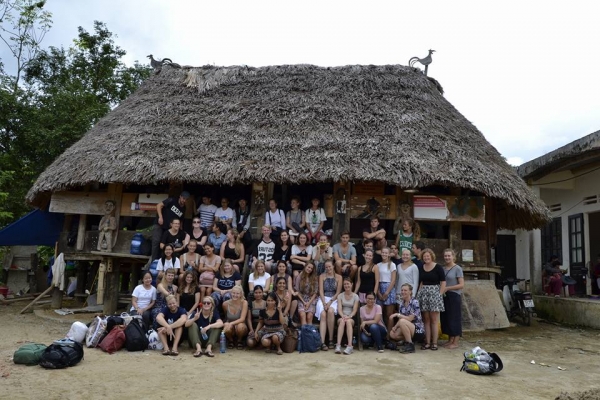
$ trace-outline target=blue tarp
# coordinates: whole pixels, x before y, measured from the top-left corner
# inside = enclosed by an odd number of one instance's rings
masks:
[[[63,227],[64,217],[64,213],[55,213],[47,212],[36,209],[6,227],[0,231],[0,246],[30,246],[37,245],[54,246],[56,241],[58,241],[60,233]]]

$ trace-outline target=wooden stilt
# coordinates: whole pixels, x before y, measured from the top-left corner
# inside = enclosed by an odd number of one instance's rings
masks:
[[[55,287],[51,286],[48,288],[42,293],[37,297],[30,303],[19,312],[19,314],[23,314],[26,311],[31,307],[43,297],[51,292],[54,288]]]

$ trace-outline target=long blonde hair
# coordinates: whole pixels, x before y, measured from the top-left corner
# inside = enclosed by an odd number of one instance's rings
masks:
[[[241,255],[243,249],[243,245],[240,240],[239,237],[239,233],[236,229],[232,228],[228,230],[230,231],[234,238],[235,250],[234,249],[235,253],[238,257]]]
[[[210,325],[210,322],[213,318],[214,311],[215,307],[215,303],[213,298],[210,296],[205,296],[202,300],[203,303],[205,300],[209,300],[211,303],[211,307],[209,316],[208,320]],[[202,312],[201,310],[200,312]]]
[[[264,276],[266,273],[266,266],[263,260],[258,260],[255,265],[253,273],[253,279],[257,279],[259,276],[257,273],[258,269],[258,266],[261,265],[263,266],[263,274],[261,275],[260,276]]]

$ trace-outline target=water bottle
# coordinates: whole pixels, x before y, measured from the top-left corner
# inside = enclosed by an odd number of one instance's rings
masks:
[[[357,339],[356,336],[353,336],[352,342],[352,346],[355,347],[356,347],[357,343]]]
[[[206,340],[204,341],[208,340],[208,334],[207,336],[206,332],[202,332],[201,335],[203,340]]]
[[[227,344],[226,342],[226,338],[224,332],[221,332],[220,337],[220,353],[226,353]]]
[[[296,351],[301,352],[302,346],[302,335],[301,337],[302,329],[298,330],[298,339]]]

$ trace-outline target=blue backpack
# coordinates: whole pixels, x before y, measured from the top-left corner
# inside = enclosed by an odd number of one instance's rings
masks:
[[[310,324],[306,324],[301,326],[298,339],[297,349],[300,353],[307,352],[317,352],[320,348],[322,344],[319,332],[314,326]]]

